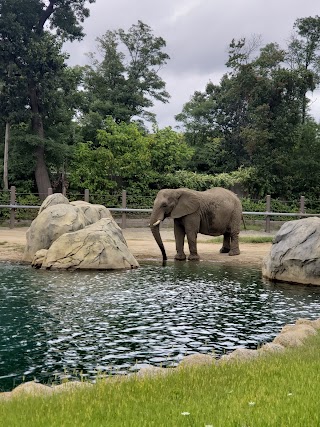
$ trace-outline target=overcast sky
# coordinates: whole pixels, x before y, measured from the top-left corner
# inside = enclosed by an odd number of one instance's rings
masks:
[[[173,117],[181,111],[183,106],[196,90],[203,91],[208,82],[218,83],[226,70],[225,63],[228,57],[227,53],[230,40],[255,35],[261,35],[263,45],[270,42],[277,42],[284,48],[293,30],[293,24],[297,18],[320,15],[320,3],[316,0],[156,0],[98,0],[90,6],[90,16],[84,23],[86,36],[83,41],[65,45],[70,55],[71,65],[84,65],[87,61],[86,53],[96,51],[96,38],[102,36],[108,30],[115,30],[121,28],[126,31],[139,20],[150,26],[155,36],[160,36],[167,42],[166,51],[171,58],[161,71],[161,75],[167,85],[166,87],[171,96],[169,104],[157,103],[153,109],[160,127],[177,125]],[[316,119],[320,121],[320,90],[313,94],[312,112]]]

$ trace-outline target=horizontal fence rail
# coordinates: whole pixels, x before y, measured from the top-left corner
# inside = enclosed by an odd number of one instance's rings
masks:
[[[272,218],[277,217],[294,217],[298,218],[309,217],[320,217],[320,213],[306,213],[304,205],[305,204],[305,200],[304,196],[301,196],[300,203],[300,211],[295,213],[291,212],[276,212],[271,210],[271,195],[266,195],[266,211],[243,211],[243,216],[261,216],[265,218],[265,231],[270,233],[270,223]],[[109,211],[122,213],[121,227],[126,229],[127,213],[152,213],[152,208],[127,208],[127,195],[124,189],[122,193],[121,203],[122,207],[109,207],[106,205]],[[0,204],[0,208],[6,209],[10,209],[10,228],[14,228],[15,222],[15,211],[18,209],[39,209],[41,205],[30,205],[20,204],[16,202],[16,198],[15,187],[11,187],[10,194],[10,203],[6,204]],[[84,201],[89,202],[89,191],[85,189],[84,197]],[[53,194],[52,189],[48,189],[48,195]]]

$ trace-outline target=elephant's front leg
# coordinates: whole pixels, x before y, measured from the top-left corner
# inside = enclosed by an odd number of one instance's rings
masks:
[[[192,228],[194,227],[190,228],[186,227],[186,231],[189,249],[190,253],[188,257],[188,260],[193,261],[198,261],[200,258],[197,252],[197,232]]]
[[[185,230],[183,225],[179,219],[175,219],[174,222],[174,232],[176,244],[176,251],[175,260],[182,260],[182,261],[186,259],[186,256],[184,252],[184,248]]]

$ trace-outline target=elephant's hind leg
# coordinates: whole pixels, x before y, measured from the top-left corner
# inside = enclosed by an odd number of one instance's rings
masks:
[[[231,237],[229,232],[225,232],[223,236],[223,245],[221,249],[220,248],[220,253],[229,253],[230,251],[230,243]]]
[[[231,234],[231,240],[229,256],[233,256],[238,255],[240,254],[239,243],[239,234],[238,232],[233,234]]]

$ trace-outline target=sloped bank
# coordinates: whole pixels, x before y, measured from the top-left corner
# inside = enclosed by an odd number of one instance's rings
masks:
[[[195,354],[186,356],[176,368],[164,368],[147,365],[134,374],[131,374],[125,377],[117,377],[122,381],[133,375],[137,377],[142,377],[158,375],[166,375],[181,369],[187,369],[192,366],[231,363],[248,361],[274,353],[282,352],[289,348],[302,346],[307,338],[317,334],[320,329],[320,318],[316,320],[299,319],[293,324],[285,325],[280,332],[271,343],[265,343],[262,347],[255,350],[239,348],[217,360],[210,354]],[[93,387],[94,385],[89,382],[81,382],[75,381],[53,386],[48,386],[33,381],[21,384],[10,392],[6,392],[0,393],[0,401],[4,401],[23,396],[47,396],[66,391],[71,391],[83,387]],[[114,379],[114,377],[109,378]]]

